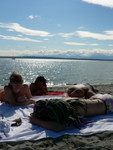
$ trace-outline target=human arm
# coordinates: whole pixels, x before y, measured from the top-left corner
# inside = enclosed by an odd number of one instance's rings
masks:
[[[9,103],[10,105],[15,106],[16,105],[16,101],[10,88],[8,87],[10,86],[6,86],[5,85],[4,90],[5,101]]]
[[[38,119],[31,115],[29,118],[31,123],[35,124],[36,125],[40,126],[49,130],[51,130],[57,132],[61,131],[65,129],[65,125],[62,125],[56,122],[50,121],[46,121]]]
[[[39,94],[42,95],[46,95],[48,91],[46,86],[42,86],[41,88],[40,86]]]
[[[26,103],[25,104],[25,105],[30,104],[34,103],[33,104],[36,102],[33,100],[31,100],[32,96],[29,88],[28,85],[26,85],[24,84],[22,89],[18,97],[17,98],[17,102],[23,103],[22,102]]]
[[[34,83],[31,83],[29,88],[32,95],[34,96],[38,95],[36,93],[37,90],[36,87]]]
[[[31,99],[29,99],[23,96],[21,98],[21,96],[17,98],[17,105],[24,105],[35,104],[35,101]]]
[[[6,86],[5,85],[4,90],[5,101],[9,103],[10,105],[15,106],[19,106],[31,104],[36,102],[35,101],[28,99],[27,99],[23,96],[19,96],[18,98],[14,96],[13,92],[12,92],[11,88],[8,87],[10,86]],[[19,101],[20,98],[21,101]]]
[[[35,96],[46,95],[48,91],[47,88],[47,86],[44,86],[40,83],[39,82],[36,86],[34,83],[31,83],[30,86],[30,90],[32,95]]]
[[[88,90],[85,96],[86,100],[87,99],[95,95],[95,94],[92,90]]]
[[[67,96],[71,97],[71,93],[76,89],[73,87],[69,87],[66,91],[66,96]]]
[[[28,85],[24,84],[24,89],[26,98],[29,98],[27,99],[32,98],[32,95],[30,89]]]

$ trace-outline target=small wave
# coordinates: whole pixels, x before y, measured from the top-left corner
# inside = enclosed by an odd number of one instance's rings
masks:
[[[52,81],[51,83],[47,83],[47,87],[57,87],[62,86],[66,86],[68,84],[64,83],[54,84]]]

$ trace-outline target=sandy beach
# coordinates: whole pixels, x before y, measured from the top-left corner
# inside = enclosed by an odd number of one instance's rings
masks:
[[[71,149],[80,150],[100,150],[98,149],[107,150],[112,150],[113,148],[113,132],[104,132],[100,133],[86,136],[70,135],[66,135],[56,138],[49,138],[43,139],[36,141],[23,141],[19,142],[13,141],[15,142],[0,143],[0,150],[37,150],[35,149],[40,150],[68,150],[66,149],[71,150]],[[93,86],[99,90],[99,93],[108,93],[113,95],[113,84],[109,84],[111,85],[95,85]],[[61,91],[65,91],[68,86],[64,86],[66,87],[61,87],[49,88],[49,91],[54,91],[58,90]]]

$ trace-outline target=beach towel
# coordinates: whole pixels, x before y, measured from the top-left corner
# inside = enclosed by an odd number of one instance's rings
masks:
[[[66,92],[60,91],[56,91],[52,92],[48,92],[48,95],[62,95]]]
[[[39,126],[31,124],[29,121],[29,116],[33,111],[34,104],[32,104],[25,106],[12,106],[3,102],[4,103],[0,103],[0,115],[1,113],[3,117],[0,118],[1,119],[0,121],[3,121],[3,125],[0,131],[0,142],[15,141],[35,140],[38,140],[44,138],[48,138],[50,137],[55,138],[61,136],[65,134],[74,135],[89,135],[106,131],[113,131],[113,115],[103,115],[94,117],[86,118],[85,119],[85,124],[80,129],[76,128],[70,128],[60,132],[56,132],[48,130]],[[46,96],[36,96],[32,98],[36,100],[36,101],[42,99],[42,100],[49,99],[58,99],[62,97],[61,95],[48,95]],[[11,127],[10,120],[18,119],[16,118],[21,118],[22,122],[23,123],[19,126],[12,126]]]

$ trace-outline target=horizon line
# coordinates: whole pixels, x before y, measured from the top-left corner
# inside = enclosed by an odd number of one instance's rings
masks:
[[[30,59],[62,59],[75,60],[93,60],[106,61],[113,61],[113,59],[109,59],[95,58],[80,58],[66,57],[60,57],[46,56],[0,56],[0,58],[5,58],[18,59],[25,59],[23,58]]]

